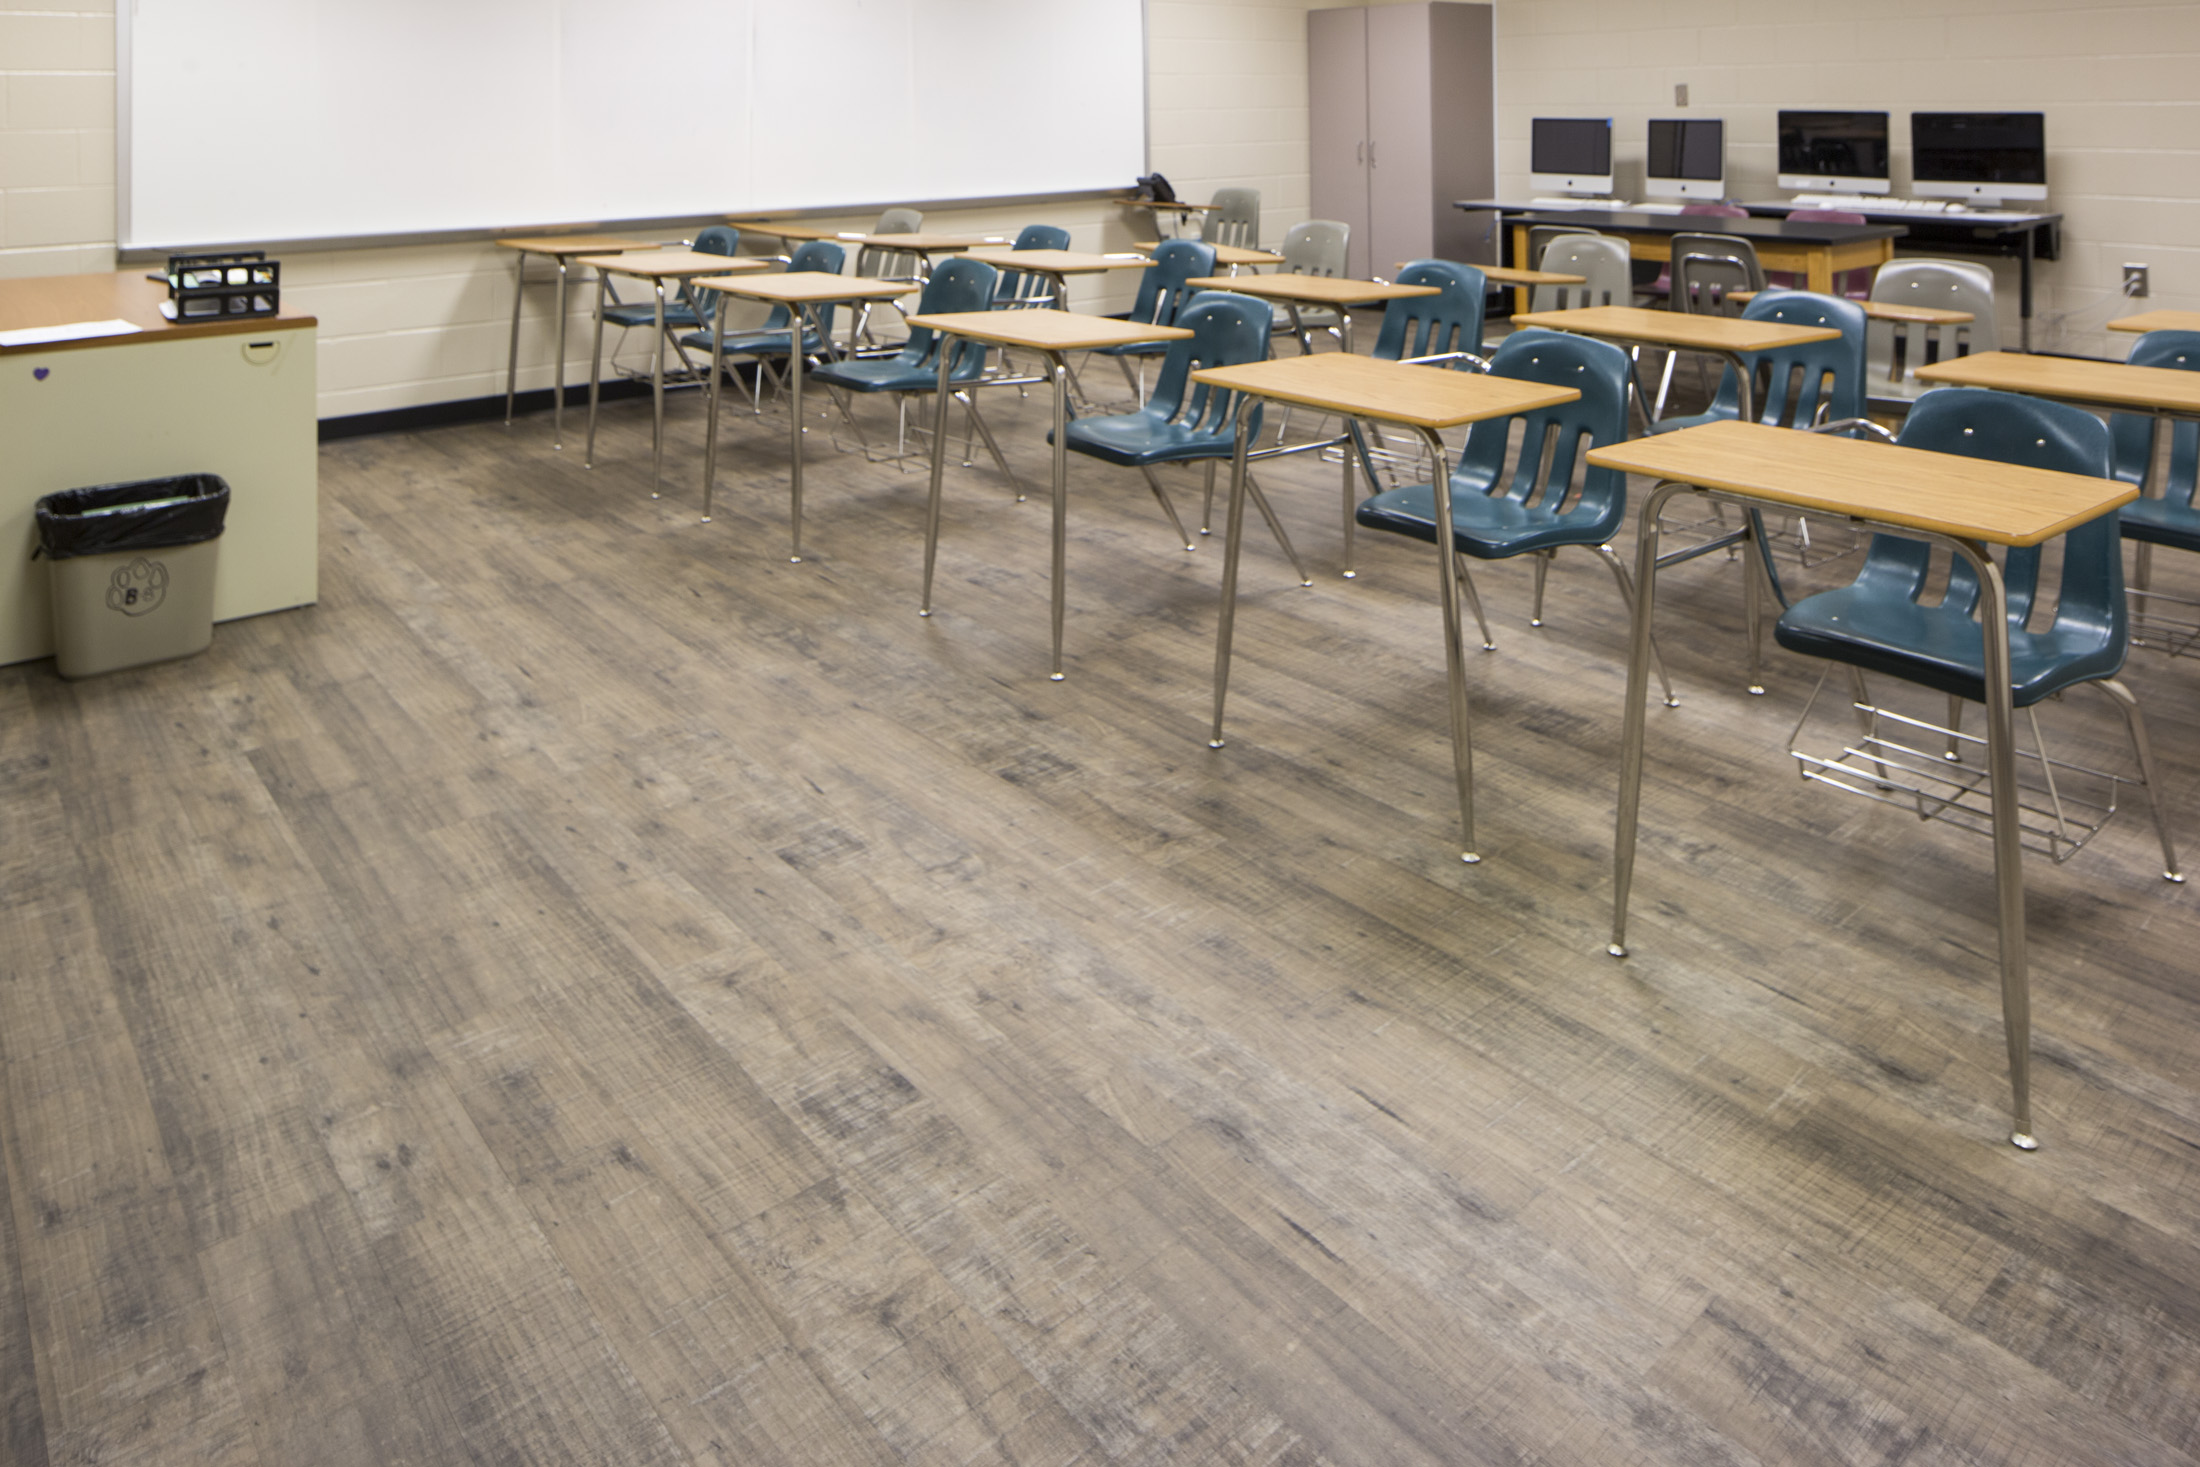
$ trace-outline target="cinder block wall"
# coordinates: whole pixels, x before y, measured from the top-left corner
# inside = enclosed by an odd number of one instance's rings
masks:
[[[1780,106],[2043,108],[2048,114],[2054,206],[2068,215],[2062,261],[2040,267],[2036,345],[2105,355],[2122,350],[2099,326],[2125,308],[2116,286],[2126,259],[2152,266],[2155,306],[2200,308],[2200,106],[2189,85],[2200,64],[2200,4],[1963,0],[1853,0],[1836,13],[1796,0],[1498,0],[1500,187],[1526,192],[1528,118],[1539,112],[1590,112],[1617,118],[1621,168],[1639,170],[1647,117],[1669,113],[1675,83],[1690,86],[1690,112],[1729,119],[1730,186],[1738,197],[1773,196],[1773,115]],[[501,393],[513,262],[490,245],[285,252],[286,300],[321,317],[322,414],[334,416]],[[1230,183],[1262,188],[1264,237],[1273,242],[1308,209],[1305,14],[1312,0],[1148,0],[1151,163],[1194,200]],[[34,275],[114,268],[114,0],[0,0],[0,274]],[[1063,224],[1080,247],[1121,248],[1146,226],[1144,217],[1095,202],[1021,211],[936,211],[928,226],[1004,233],[1031,221]],[[523,342],[523,388],[548,385],[552,339],[542,300],[530,300]],[[1072,303],[1099,310],[1127,305],[1128,281],[1081,282]],[[1907,183],[1906,138],[1897,118],[1896,187]],[[2014,322],[2015,267],[2001,270],[2007,320]],[[583,330],[569,337],[576,360],[587,348]]]

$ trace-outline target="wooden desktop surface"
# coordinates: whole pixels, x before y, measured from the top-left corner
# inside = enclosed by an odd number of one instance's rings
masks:
[[[749,276],[730,275],[693,278],[691,285],[752,299],[795,304],[889,299],[909,293],[906,282],[844,276],[822,271],[803,271]]]
[[[1993,351],[1963,356],[1917,369],[1917,380],[1935,385],[1967,385],[2028,394],[2099,407],[2168,412],[2182,416],[2200,416],[2200,373],[2168,368],[2134,366],[2117,362]]]
[[[1346,307],[1396,299],[1440,294],[1439,288],[1431,286],[1412,286],[1335,277],[1284,274],[1246,277],[1215,276],[1194,278],[1186,283],[1194,287],[1226,291],[1298,304]]]
[[[727,223],[738,231],[752,232],[788,241],[803,242],[818,240],[847,240],[861,237],[847,231],[823,228],[791,221],[776,221],[728,218]]]
[[[1874,524],[1912,528],[1964,539],[2017,546],[2037,545],[2137,497],[2137,489],[2116,481],[1730,420],[1592,449],[1588,463],[1657,480],[1677,481],[1805,511],[1860,518]]]
[[[2107,330],[2122,332],[2141,333],[2164,330],[2200,331],[2200,311],[2163,309],[2151,311],[2107,322]]]
[[[1282,264],[1284,258],[1279,254],[1263,250],[1220,244],[1207,244],[1214,254],[1215,264],[1226,266],[1253,266]],[[1149,254],[1158,248],[1160,244],[1174,241],[1139,240],[1133,242],[1132,248]],[[1207,243],[1203,241],[1184,241],[1192,243]]]
[[[1144,269],[1152,267],[1152,259],[1138,255],[1119,255],[1052,249],[1013,250],[1002,246],[970,249],[965,257],[1007,270],[1026,270],[1058,275],[1089,273],[1132,268]]]
[[[1193,382],[1359,418],[1369,418],[1432,430],[1559,405],[1578,399],[1579,390],[1426,366],[1414,366],[1339,352],[1282,358],[1195,371]]]
[[[637,250],[622,254],[581,256],[578,262],[601,271],[650,278],[728,274],[771,269],[777,262],[757,257],[739,257],[682,249]]]
[[[1684,349],[1724,352],[1750,352],[1770,350],[1838,338],[1839,330],[1634,307],[1598,306],[1555,311],[1519,313],[1512,318],[1515,326],[1539,326],[1621,341],[1673,346]]]
[[[856,237],[844,234],[832,237],[858,243],[867,247],[918,253],[951,253],[991,246],[1004,246],[1011,242],[1006,237],[942,233],[900,232],[863,234]]]
[[[1857,301],[1858,305],[1868,318],[1897,323],[1910,323],[1934,325],[1956,325],[1970,323],[1976,319],[1973,312],[1895,302]],[[1729,294],[1729,299],[1746,303],[1756,298],[1758,291],[1736,291]]]
[[[194,339],[207,336],[260,333],[317,326],[316,317],[288,312],[276,315],[171,323],[160,312],[160,304],[168,299],[167,285],[148,279],[142,270],[51,277],[0,279],[0,332],[105,320],[124,320],[143,328],[138,333],[0,348],[0,354],[112,346],[124,342]]]
[[[944,313],[909,316],[907,324],[970,339],[1055,352],[1189,338],[1193,333],[1185,329],[1054,310],[1006,310]]]
[[[561,256],[571,256],[645,250],[653,248],[651,243],[614,235],[595,234],[504,238],[495,241],[498,246],[525,252]]]

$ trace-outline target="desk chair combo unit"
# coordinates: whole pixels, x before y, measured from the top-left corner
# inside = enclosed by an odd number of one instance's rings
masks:
[[[843,418],[856,434],[861,451],[874,462],[903,460],[908,456],[909,403],[912,396],[937,390],[941,394],[935,424],[944,433],[947,400],[950,396],[964,407],[968,427],[982,438],[997,467],[1022,501],[1025,494],[976,405],[972,390],[979,385],[1007,385],[1044,379],[987,376],[988,343],[968,337],[949,342],[911,316],[910,336],[892,356],[851,358],[821,365],[812,376],[832,392]],[[932,317],[991,311],[998,290],[999,272],[990,264],[970,258],[953,258],[933,270],[921,293],[917,316]],[[892,394],[897,408],[897,447],[892,455],[876,456],[852,408],[850,394]]]
[[[788,359],[793,352],[789,300],[769,294],[750,298],[774,301],[770,313],[762,327],[730,332],[724,330],[722,297],[743,292],[709,284],[709,276],[688,282],[693,305],[706,327],[675,339],[679,348],[710,352],[712,364],[710,377],[713,420],[717,409],[717,392],[726,374],[726,356],[747,357],[758,371],[757,386],[748,389],[753,411],[761,416],[764,379],[778,380],[771,363]],[[801,243],[785,261],[785,275],[820,274],[838,277],[845,260],[845,250],[838,242],[820,239]],[[814,315],[805,308],[801,354],[814,358],[829,349],[835,301],[859,297],[836,297],[822,300]],[[708,516],[708,479],[706,475],[706,520]],[[785,276],[770,276],[763,279],[784,280]]]
[[[1746,304],[1737,294],[1761,292],[1765,289],[1765,275],[1752,244],[1744,238],[1718,234],[1677,234],[1672,239],[1670,273],[1664,294],[1670,309],[1679,313],[1738,317]],[[1663,417],[1680,351],[1667,350],[1656,397],[1647,411],[1647,420],[1654,423]],[[1703,378],[1704,391],[1709,394],[1708,377]]]
[[[1194,277],[1212,277],[1219,257],[1216,247],[1199,241],[1178,239],[1160,242],[1150,251],[1152,266],[1141,275],[1138,294],[1125,320],[1169,326],[1198,291],[1189,284]],[[1157,341],[1141,341],[1100,348],[1093,354],[1114,359],[1134,392],[1137,407],[1146,405],[1145,368],[1149,360],[1167,355],[1169,343]]]
[[[2082,681],[2109,682],[2121,664],[2126,634],[2114,511],[2135,493],[2108,477],[2107,430],[2098,421],[2056,405],[1992,393],[1932,393],[1918,402],[1897,446],[1779,430],[1742,420],[1715,423],[1592,452],[1591,462],[1659,481],[1640,507],[1637,578],[1615,846],[1613,956],[1624,956],[1644,757],[1645,698],[1662,514],[1682,493],[1849,518],[1881,530],[1853,586],[1798,602],[1781,617],[1780,640],[1794,650],[1910,681],[1985,706],[1983,802],[1942,792],[1908,794],[1904,803],[1925,816],[1964,810],[1993,840],[2004,1023],[2012,1085],[2013,1144],[2034,1148],[2029,1088],[2029,1003],[2021,855],[2028,831],[2015,772],[2014,710]],[[1903,797],[1888,744],[1875,742],[1848,763],[1869,793]],[[2063,575],[2051,625],[2034,631],[2041,545],[2061,538]],[[1928,605],[1921,565],[1926,546],[1942,548],[1954,559],[1943,600]],[[2154,795],[2142,723],[2126,694],[2109,687],[2130,728],[2142,780]],[[2157,824],[2170,880],[2179,876],[2157,803]],[[1989,553],[1995,544],[2009,549],[2004,565]]]
[[[1867,392],[1873,402],[1899,406],[1912,402],[1926,389],[1915,376],[1919,368],[1973,353],[1999,351],[1993,276],[1988,267],[1969,261],[1901,258],[1880,267],[1868,293],[1866,339]]]
[[[2132,583],[2134,642],[2180,656],[2200,643],[2200,620],[2170,621],[2152,614],[2156,602],[2193,607],[2193,599],[2150,589],[2154,547],[2200,553],[2200,424],[2189,418],[2165,424],[2170,438],[2165,478],[2155,482],[2158,441],[2165,425],[2159,417],[2120,413],[2110,416],[2113,445],[2113,472],[2119,480],[2141,488],[2141,497],[2121,509],[2121,533],[2134,547]],[[2157,329],[2140,336],[2125,361],[2133,367],[2200,372],[2200,330]]]
[[[539,255],[551,260],[555,268],[555,356],[552,391],[553,417],[553,449],[562,449],[562,416],[566,393],[565,379],[568,285],[573,260],[583,256],[612,254],[649,249],[648,244],[618,236],[598,235],[500,239],[497,245],[515,251],[515,288],[508,360],[505,427],[511,427],[515,406],[521,318],[529,256]]]

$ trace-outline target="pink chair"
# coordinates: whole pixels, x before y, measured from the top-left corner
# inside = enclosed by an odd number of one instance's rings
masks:
[[[1869,299],[1875,270],[1867,268],[1839,273],[1833,280],[1833,294],[1861,302]],[[1869,222],[1863,214],[1853,211],[1833,209],[1799,209],[1790,212],[1787,217],[1791,222],[1818,222],[1862,225]],[[1789,288],[1802,289],[1808,287],[1805,279],[1786,272],[1768,272],[1768,283]]]

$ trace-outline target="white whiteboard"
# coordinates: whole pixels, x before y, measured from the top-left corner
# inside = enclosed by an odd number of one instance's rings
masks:
[[[118,20],[123,119],[119,232],[123,248],[175,248],[688,217],[769,209],[986,198],[1126,187],[1145,169],[1143,0],[469,0],[124,0]]]

